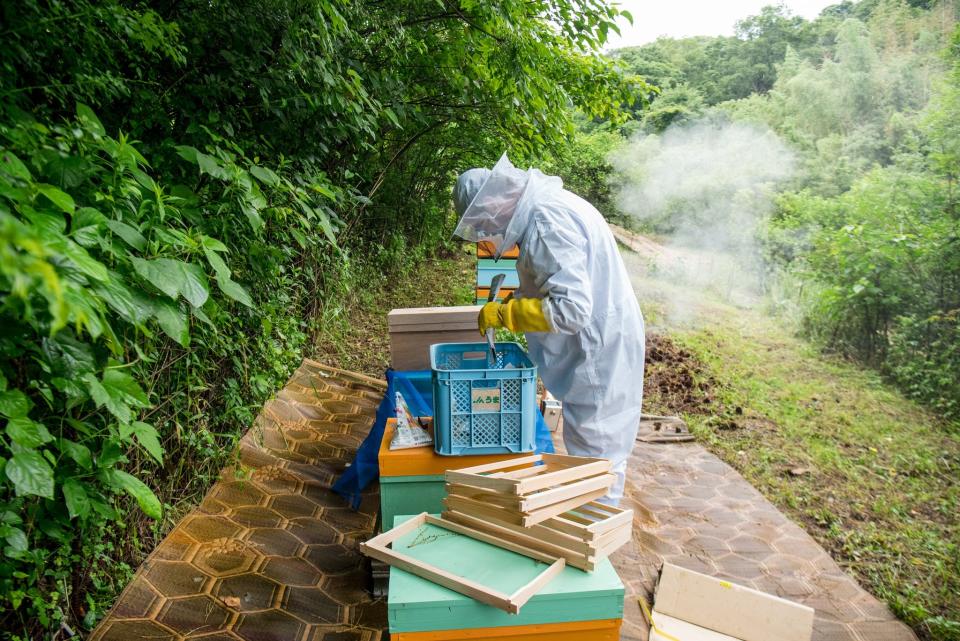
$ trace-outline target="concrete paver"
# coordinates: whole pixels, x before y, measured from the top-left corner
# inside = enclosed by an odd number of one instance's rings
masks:
[[[379,500],[376,487],[367,492],[359,512],[352,512],[330,489],[368,432],[386,385],[374,380],[305,361],[277,397],[265,405],[254,426],[240,441],[241,475],[227,469],[199,507],[186,516],[144,562],[109,614],[92,634],[90,641],[190,641],[376,641],[386,637],[386,603],[373,600],[367,591],[365,563],[356,546],[373,532]]]
[[[661,564],[665,561],[809,605],[817,611],[813,641],[916,641],[916,635],[883,605],[848,576],[819,544],[772,505],[736,471],[696,443],[653,444],[638,442],[630,458],[625,498],[620,506],[635,509],[634,541],[610,557],[627,588],[622,640],[647,641],[648,631],[636,598],[642,595],[649,604]]]

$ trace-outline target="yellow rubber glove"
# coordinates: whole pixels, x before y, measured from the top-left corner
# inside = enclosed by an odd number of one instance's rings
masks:
[[[496,301],[492,301],[485,304],[478,315],[478,325],[480,334],[485,335],[487,328],[497,328],[502,327],[502,322],[499,317],[499,311],[502,303]]]
[[[508,299],[505,303],[491,302],[484,305],[478,317],[478,323],[481,335],[485,334],[486,330],[491,327],[495,328],[504,327],[514,332],[549,332],[551,329],[542,311],[542,300],[535,298],[524,298],[522,299]]]

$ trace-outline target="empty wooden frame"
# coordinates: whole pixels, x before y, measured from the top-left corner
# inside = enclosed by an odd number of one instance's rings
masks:
[[[475,510],[474,505],[466,506],[456,497],[446,497],[445,504],[447,509],[443,514],[444,519],[479,530],[504,541],[532,548],[553,556],[564,558],[568,565],[587,571],[594,571],[598,562],[632,539],[633,511],[592,502],[529,527],[503,521],[487,512]]]
[[[486,516],[517,525],[532,526],[603,496],[614,482],[616,476],[610,473],[611,463],[604,459],[548,454],[543,454],[445,472],[448,496],[460,505],[454,509],[464,512],[486,513]]]
[[[546,584],[562,571],[566,563],[565,559],[474,529],[462,523],[449,522],[430,515],[424,512],[360,545],[360,549],[364,554],[492,606],[514,614],[518,613],[521,607]],[[459,576],[388,547],[398,538],[424,525],[429,524],[479,540],[549,564],[547,568],[530,582],[508,595],[463,577]]]

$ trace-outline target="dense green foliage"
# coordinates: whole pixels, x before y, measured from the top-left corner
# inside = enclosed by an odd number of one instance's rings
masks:
[[[577,130],[566,144],[556,147],[541,160],[540,167],[544,172],[561,176],[564,181],[564,187],[586,199],[602,212],[607,219],[614,221],[623,221],[623,215],[618,212],[613,202],[613,193],[614,187],[608,179],[612,169],[609,156],[622,142],[623,138],[621,131],[607,123],[598,125],[580,121]]]
[[[638,137],[626,148],[635,155],[685,132],[732,132],[755,125],[766,136],[771,130],[794,151],[797,167],[792,179],[780,185],[771,208],[760,208],[757,224],[738,227],[758,232],[743,244],[760,250],[767,270],[763,282],[779,295],[786,290],[782,308],[799,310],[804,332],[821,346],[876,368],[906,393],[954,422],[960,421],[960,207],[957,183],[960,172],[960,34],[957,3],[950,0],[922,3],[899,0],[868,0],[831,6],[812,22],[792,17],[782,8],[770,8],[738,25],[735,38],[662,39],[646,46],[613,53],[629,70],[663,86],[648,109],[621,130],[638,129]],[[911,581],[885,565],[864,571],[878,592],[924,639],[960,640],[960,611],[954,594],[923,581]],[[675,216],[689,216],[690,200],[658,217],[646,218],[647,231],[666,234],[674,232]],[[958,572],[956,554],[940,554],[936,572]],[[696,210],[715,219],[718,202]],[[935,512],[941,497],[931,496],[928,507]],[[709,229],[709,219],[696,222]],[[630,179],[628,171],[614,179]]]
[[[562,141],[571,131],[570,106],[592,117],[618,119],[619,107],[650,91],[641,83],[631,86],[596,51],[618,13],[596,0],[381,2],[315,1],[122,3],[74,0],[62,3],[2,2],[0,76],[0,460],[0,639],[46,638],[64,623],[80,631],[95,624],[137,559],[216,474],[260,403],[289,374],[312,337],[337,321],[352,288],[380,282],[450,235],[449,186],[457,170],[491,162],[506,148],[521,157]]]
[[[896,0],[836,4],[812,22],[791,16],[780,6],[738,23],[735,38],[661,39],[650,45],[616,52],[615,57],[630,70],[664,87],[638,119],[641,132],[652,133],[694,122],[748,122],[771,128],[798,153],[798,172],[779,197],[776,209],[763,229],[762,247],[771,269],[783,269],[804,284],[797,293],[804,310],[804,325],[809,334],[829,347],[878,367],[910,394],[950,418],[960,418],[960,366],[957,343],[960,327],[960,274],[956,182],[960,133],[957,129],[960,80],[957,37],[947,46],[957,18],[957,4],[948,1],[918,5]]]
[[[960,233],[955,185],[958,157],[951,151],[956,146],[957,71],[938,83],[940,62],[938,40],[919,16],[914,33],[895,26],[900,42],[878,46],[872,38],[884,24],[868,27],[858,21],[845,21],[838,32],[836,59],[815,67],[787,59],[771,94],[729,106],[732,114],[763,118],[804,152],[806,166],[797,181],[797,190],[783,194],[770,226],[767,247],[774,259],[812,284],[803,301],[807,306],[804,322],[810,334],[833,348],[879,367],[909,393],[949,417],[960,418],[960,363],[957,339],[960,328]],[[957,58],[957,40],[955,36],[950,56]]]

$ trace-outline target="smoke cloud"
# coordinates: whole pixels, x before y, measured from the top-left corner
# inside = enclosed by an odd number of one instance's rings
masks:
[[[777,186],[793,176],[795,155],[771,130],[751,124],[703,121],[671,127],[660,135],[640,135],[611,154],[617,207],[635,220],[635,227],[653,236],[663,247],[651,261],[654,274],[688,286],[684,294],[676,287],[671,288],[677,294],[668,296],[666,312],[672,322],[688,321],[693,315],[691,295],[709,292],[729,303],[750,304],[762,290],[763,270],[757,247],[757,231],[771,211]]]

